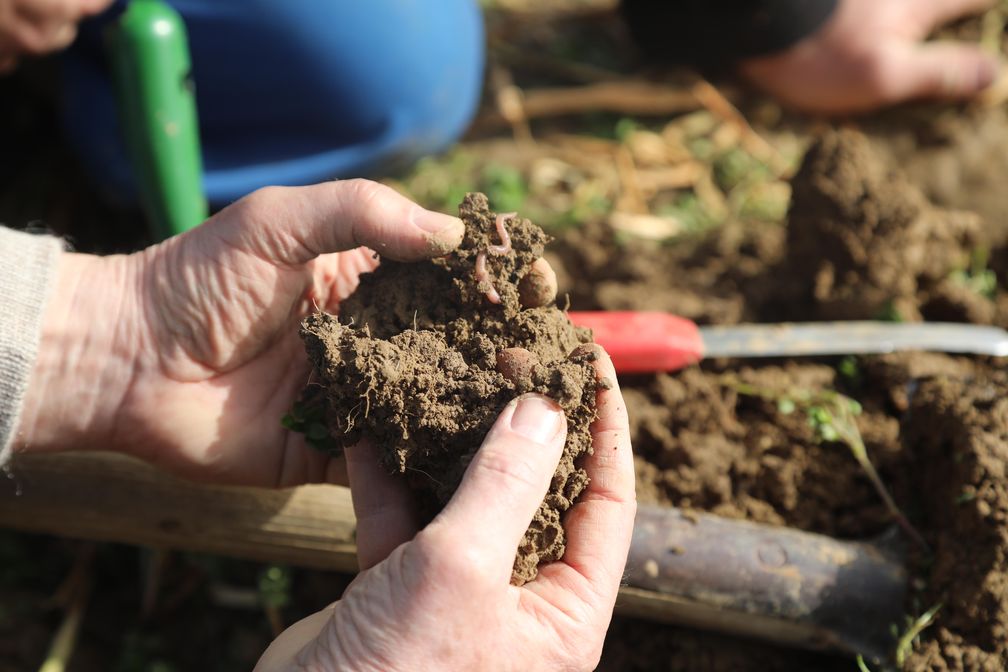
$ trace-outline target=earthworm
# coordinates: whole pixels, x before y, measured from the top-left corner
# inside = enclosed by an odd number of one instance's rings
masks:
[[[487,253],[497,256],[507,254],[512,249],[510,236],[505,225],[505,220],[517,215],[516,211],[510,213],[497,213],[495,221],[496,230],[501,241],[500,245],[488,245],[487,252],[480,252],[476,257],[475,278],[479,284],[485,284],[488,288],[484,294],[491,303],[500,304],[502,299],[493,285],[487,267]]]
[[[518,212],[511,212],[509,213],[499,213],[496,215],[495,224],[497,232],[501,241],[501,245],[488,245],[488,252],[493,255],[500,256],[508,253],[511,249],[511,240],[508,232],[505,226],[505,220],[516,216]]]
[[[491,303],[498,304],[502,302],[499,294],[492,284],[487,267],[487,259],[486,252],[481,252],[477,255],[475,269],[475,278],[478,284],[487,286],[489,288],[484,292],[487,298]]]

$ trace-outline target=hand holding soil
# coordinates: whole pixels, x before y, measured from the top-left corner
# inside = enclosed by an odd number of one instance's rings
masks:
[[[416,510],[404,481],[379,466],[380,453],[368,440],[348,449],[348,465],[358,523],[357,539],[362,572],[347,589],[342,600],[292,626],[267,650],[256,669],[261,672],[292,669],[345,670],[485,670],[506,669],[592,670],[597,664],[624,568],[635,513],[634,476],[626,408],[616,384],[597,392],[598,417],[591,425],[593,452],[582,464],[591,482],[566,517],[567,548],[562,560],[542,566],[536,579],[520,587],[510,584],[515,550],[545,496],[565,444],[565,416],[553,402],[532,394],[508,403],[471,461],[457,492],[440,514],[424,530],[417,532]],[[609,358],[598,346],[589,346],[596,355],[594,369],[599,380],[617,380]]]
[[[464,227],[457,218],[424,210],[386,187],[361,179],[300,188],[269,188],[254,193],[217,214],[195,230],[130,256],[61,255],[56,282],[45,314],[39,356],[27,395],[18,436],[31,438],[31,446],[15,443],[15,450],[97,449],[125,451],[197,480],[264,486],[290,486],[307,482],[345,482],[343,463],[306,446],[303,435],[284,429],[280,422],[310,374],[296,327],[303,316],[316,309],[334,311],[356,285],[359,274],[378,265],[371,247],[389,259],[416,260],[445,254],[461,242]]]

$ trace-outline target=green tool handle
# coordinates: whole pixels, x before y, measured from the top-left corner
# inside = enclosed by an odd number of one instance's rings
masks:
[[[194,89],[192,82],[187,35],[183,21],[176,11],[159,0],[133,0],[110,31],[109,46],[122,121],[126,135],[127,146],[137,179],[144,207],[158,238],[166,238],[197,226],[207,217],[207,206],[202,185],[202,165]]]

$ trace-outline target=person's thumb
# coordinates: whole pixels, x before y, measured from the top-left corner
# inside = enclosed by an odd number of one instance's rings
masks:
[[[364,246],[394,260],[410,261],[444,255],[458,246],[464,234],[464,224],[458,218],[424,209],[387,186],[362,179],[329,182],[306,187],[268,187],[252,193],[219,213],[208,224],[228,228],[227,237],[240,247],[251,248],[259,255],[278,263],[300,265],[322,255]]]
[[[877,85],[884,102],[895,103],[907,100],[925,98],[951,100],[963,100],[974,96],[992,84],[999,74],[1000,64],[998,59],[974,46],[955,43],[927,43],[920,45],[903,45],[889,53],[886,64],[879,69]]]
[[[516,550],[536,511],[544,499],[560,458],[566,437],[566,416],[555,402],[541,395],[527,394],[511,402],[502,412],[470,464],[453,498],[425,531],[429,534],[442,530],[465,539],[467,546],[480,555],[479,564],[492,575],[506,581],[510,578]]]

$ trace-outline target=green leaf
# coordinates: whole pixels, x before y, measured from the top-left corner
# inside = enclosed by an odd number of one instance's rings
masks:
[[[291,576],[288,569],[278,566],[268,566],[259,577],[258,588],[259,594],[263,605],[278,608],[286,606],[290,601]]]
[[[528,195],[528,188],[524,177],[521,172],[512,167],[498,164],[490,164],[483,169],[483,189],[486,194],[493,209],[497,211],[516,211],[522,209]]]
[[[855,381],[860,377],[860,373],[857,358],[853,356],[846,356],[841,360],[837,366],[837,371],[841,376],[850,381]]]
[[[615,138],[621,142],[625,142],[633,132],[640,128],[640,124],[632,118],[619,118],[614,127],[614,132]]]
[[[777,406],[778,412],[784,415],[789,415],[794,412],[796,407],[794,401],[790,399],[786,398],[782,398],[778,400]]]
[[[323,440],[330,437],[329,429],[323,423],[315,422],[307,427],[306,435],[309,440],[314,442]]]
[[[914,641],[925,629],[931,625],[935,617],[942,607],[942,603],[938,603],[915,620],[900,638],[897,644],[895,655],[897,665],[902,668],[907,658],[912,651]]]

